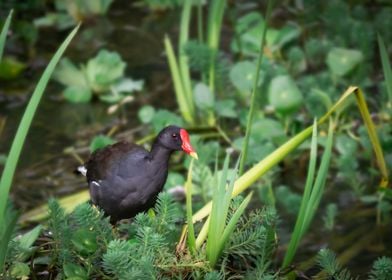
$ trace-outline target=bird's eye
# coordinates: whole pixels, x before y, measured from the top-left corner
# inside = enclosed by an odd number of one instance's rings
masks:
[[[172,138],[177,138],[177,134],[173,133],[172,136]]]

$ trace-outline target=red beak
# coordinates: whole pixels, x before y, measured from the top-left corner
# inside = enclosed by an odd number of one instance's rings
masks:
[[[182,142],[182,148],[184,152],[188,154],[192,157],[196,159],[198,159],[198,155],[197,154],[193,148],[190,143],[189,135],[187,131],[184,129],[180,129],[180,135]]]

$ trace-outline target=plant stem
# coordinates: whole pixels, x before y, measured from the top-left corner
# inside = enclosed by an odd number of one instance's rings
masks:
[[[256,94],[259,81],[260,74],[260,70],[263,57],[263,51],[265,43],[268,24],[269,19],[272,8],[272,0],[269,0],[267,6],[265,18],[265,23],[263,31],[262,36],[260,47],[260,51],[257,63],[256,72],[252,91],[250,108],[248,117],[247,122],[246,132],[242,151],[242,155],[240,160],[239,175],[242,175],[244,171],[244,168],[248,151],[248,148],[251,131],[252,123],[253,119],[256,100]]]

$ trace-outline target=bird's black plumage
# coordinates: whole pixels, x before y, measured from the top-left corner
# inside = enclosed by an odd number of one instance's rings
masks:
[[[85,166],[87,170],[86,176],[90,191],[92,202],[104,210],[106,214],[110,216],[112,223],[121,219],[133,217],[138,213],[147,210],[154,205],[158,194],[162,189],[166,181],[168,173],[168,165],[170,157],[173,151],[183,150],[189,154],[195,156],[196,154],[190,144],[188,134],[184,129],[174,126],[168,126],[160,132],[154,142],[150,152],[140,146],[126,142],[119,142],[99,150],[93,153]]]

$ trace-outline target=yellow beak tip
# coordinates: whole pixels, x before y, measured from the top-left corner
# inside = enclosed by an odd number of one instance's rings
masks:
[[[190,153],[189,154],[189,155],[197,160],[198,160],[198,156],[196,152],[192,152]]]

